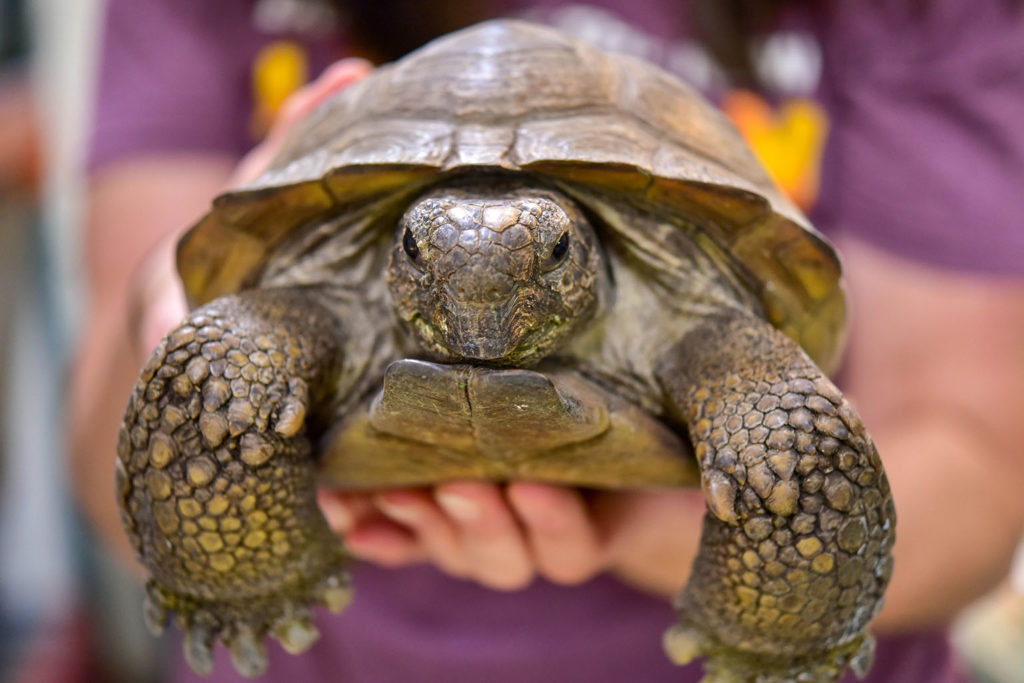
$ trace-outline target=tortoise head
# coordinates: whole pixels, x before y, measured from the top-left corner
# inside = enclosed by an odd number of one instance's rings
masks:
[[[524,366],[536,363],[593,318],[601,304],[608,277],[595,232],[573,201],[551,190],[506,186],[497,183],[464,190],[438,187],[417,199],[400,220],[387,278],[398,316],[413,327],[425,349],[445,360]]]

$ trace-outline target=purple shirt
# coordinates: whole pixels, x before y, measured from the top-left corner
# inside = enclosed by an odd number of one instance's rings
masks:
[[[182,1],[144,0],[113,0],[107,3],[96,105],[88,162],[92,169],[112,160],[137,155],[190,152],[219,152],[239,157],[255,143],[249,124],[252,115],[251,66],[260,49],[281,36],[264,35],[255,31],[252,24],[253,0]],[[314,68],[320,69],[343,54],[334,41],[306,40]]]
[[[936,0],[927,4],[882,0],[873,3],[829,2],[806,20],[823,44],[824,70],[818,93],[832,120],[816,219],[827,231],[846,231],[913,259],[989,274],[1024,274],[1024,236],[1019,185],[1024,175],[1024,22],[1009,0]],[[318,614],[322,638],[308,654],[293,658],[271,643],[268,681],[342,680],[351,683],[608,681],[699,681],[699,665],[671,666],[661,649],[661,635],[674,619],[670,606],[603,576],[581,587],[566,588],[539,581],[520,593],[500,593],[449,578],[429,567],[390,571],[360,564],[354,569],[355,601],[342,616]],[[252,0],[110,0],[91,163],[93,167],[127,156],[174,151],[213,151],[239,155],[252,143],[245,126],[250,116],[250,67],[257,50],[273,38],[252,30]],[[963,682],[943,632],[880,638],[876,664],[868,681]],[[593,4],[620,9],[637,29],[663,40],[684,32],[676,0],[607,1]],[[313,46],[314,69],[344,54],[343,42]],[[239,681],[221,647],[212,681]],[[178,681],[202,680],[190,673],[175,653]],[[546,11],[565,2],[538,2]]]
[[[662,633],[675,619],[668,602],[643,595],[606,576],[570,589],[538,580],[523,592],[497,593],[473,583],[449,579],[432,568],[385,570],[363,565],[354,570],[355,600],[340,617],[320,611],[317,622],[323,638],[300,658],[285,653],[276,643],[269,644],[270,667],[262,681],[292,683],[330,679],[350,683],[509,683],[697,683],[702,676],[699,663],[680,668],[670,663],[661,648]],[[959,673],[944,632],[879,639],[877,661],[865,683],[963,683],[968,680]],[[234,671],[225,648],[219,646],[213,678],[198,677],[178,658],[176,680],[185,683],[243,683],[246,679]],[[856,679],[849,674],[842,683],[853,683]]]
[[[870,3],[830,2],[835,11],[819,19],[825,60],[820,92],[832,125],[823,164],[822,191],[815,217],[824,230],[846,231],[910,259],[995,275],[1024,274],[1024,199],[1020,196],[1024,175],[1024,7],[1011,0],[909,2],[905,0],[882,0]]]

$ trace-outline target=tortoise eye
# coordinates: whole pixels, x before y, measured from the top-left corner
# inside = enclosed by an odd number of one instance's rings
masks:
[[[418,246],[409,229],[406,229],[404,234],[402,243],[404,251],[410,259],[415,260],[419,257],[420,251]]]
[[[569,237],[568,233],[563,233],[558,240],[553,248],[551,256],[553,261],[557,263],[562,261],[568,253],[569,249]]]

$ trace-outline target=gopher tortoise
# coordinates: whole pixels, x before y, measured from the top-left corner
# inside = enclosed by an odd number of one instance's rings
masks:
[[[191,667],[208,673],[217,639],[229,645],[237,669],[254,676],[266,668],[265,635],[300,653],[318,637],[310,619],[313,604],[340,610],[349,597],[344,543],[329,529],[315,501],[316,485],[373,489],[465,479],[545,481],[584,487],[702,486],[707,505],[700,550],[664,645],[679,663],[704,655],[706,681],[835,681],[848,667],[862,676],[872,664],[873,641],[866,631],[891,575],[895,514],[882,463],[860,419],[828,377],[842,346],[845,306],[838,259],[832,247],[775,188],[729,123],[697,94],[665,72],[633,58],[608,54],[528,22],[492,21],[443,37],[331,97],[296,127],[267,171],[250,185],[224,194],[179,244],[178,267],[193,310],[148,359],[130,399],[118,445],[116,480],[123,521],[139,558],[149,571],[145,615],[156,632],[175,614]]]

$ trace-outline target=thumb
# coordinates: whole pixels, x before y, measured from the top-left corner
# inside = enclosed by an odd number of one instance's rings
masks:
[[[145,357],[156,347],[169,330],[181,321],[188,311],[182,286],[176,272],[174,247],[178,236],[168,236],[160,241],[143,261],[135,276],[130,301],[130,331],[134,335],[133,344],[140,357]]]

